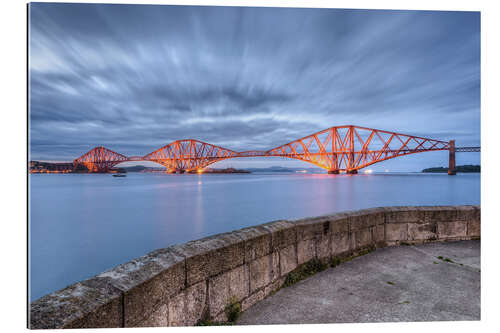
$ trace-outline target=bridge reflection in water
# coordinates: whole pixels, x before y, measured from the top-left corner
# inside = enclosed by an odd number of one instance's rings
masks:
[[[330,173],[335,174],[342,172],[353,174],[358,173],[358,170],[379,162],[393,158],[421,152],[449,150],[449,175],[455,174],[455,152],[479,152],[481,147],[455,147],[455,140],[449,142],[375,129],[351,125],[332,127],[266,151],[236,151],[193,139],[177,140],[144,156],[136,156],[128,157],[103,147],[96,147],[73,161],[74,168],[82,165],[92,172],[107,172],[119,163],[130,161],[149,161],[158,163],[166,167],[168,172],[197,172],[216,162],[231,158],[246,157],[284,157],[308,162],[326,170]]]

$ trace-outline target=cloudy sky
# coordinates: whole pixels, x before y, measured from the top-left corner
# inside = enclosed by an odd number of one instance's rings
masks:
[[[137,5],[52,4],[32,3],[29,10],[30,134],[30,159],[71,161],[99,144],[126,155],[143,155],[177,139],[193,138],[237,150],[266,150],[332,126],[351,124],[446,140],[456,139],[458,146],[480,145],[480,14],[476,12],[454,12],[214,7]],[[432,152],[400,158],[374,165],[373,169],[412,170],[447,164],[447,152]],[[227,160],[213,166],[234,166],[305,165],[300,162],[262,158]],[[462,153],[457,156],[457,164],[479,163],[479,153]]]

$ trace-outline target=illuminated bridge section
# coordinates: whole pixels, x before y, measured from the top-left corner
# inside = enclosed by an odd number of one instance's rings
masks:
[[[272,149],[268,152],[268,156],[278,156],[292,158],[305,161],[327,170],[331,173],[338,173],[342,171],[349,173],[357,173],[358,170],[378,162],[397,157],[410,154],[429,151],[450,150],[448,142],[387,131],[355,126],[338,126],[321,131]]]
[[[73,161],[74,168],[77,168],[78,165],[82,165],[86,167],[90,172],[107,172],[116,165],[123,162],[131,160],[127,156],[117,153],[111,150],[104,147],[96,147],[91,150]]]
[[[332,127],[266,151],[252,150],[239,152],[219,146],[193,139],[177,140],[144,156],[136,156],[128,157],[103,147],[97,147],[73,161],[74,166],[83,165],[93,172],[106,172],[116,165],[126,161],[151,161],[165,166],[168,172],[187,172],[200,171],[212,164],[229,158],[246,157],[279,157],[295,159],[310,163],[326,170],[330,173],[356,173],[361,169],[373,164],[394,158],[422,152],[446,150],[450,152],[450,170],[454,169],[454,152],[479,152],[481,147],[454,147],[454,139],[449,142],[405,134],[351,125]]]
[[[168,172],[179,172],[200,170],[216,162],[229,158],[238,157],[238,153],[234,151],[225,148],[200,141],[191,139],[186,140],[177,140],[151,153],[144,156],[143,160],[155,162],[165,166]]]

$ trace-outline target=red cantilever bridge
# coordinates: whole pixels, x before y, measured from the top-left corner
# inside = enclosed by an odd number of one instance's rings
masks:
[[[449,174],[455,174],[455,152],[462,151],[480,151],[480,147],[464,147],[456,148],[453,140],[448,142],[381,130],[350,125],[332,127],[266,151],[245,151],[239,152],[197,140],[189,139],[175,141],[146,155],[128,157],[103,147],[96,147],[73,161],[74,168],[83,165],[92,172],[106,172],[118,164],[127,161],[149,161],[158,163],[166,167],[168,172],[188,172],[199,171],[216,162],[230,158],[263,156],[272,157],[285,157],[305,161],[327,170],[334,174],[342,172],[354,174],[359,170],[373,164],[390,159],[411,154],[432,151],[448,150],[450,154],[449,167]]]

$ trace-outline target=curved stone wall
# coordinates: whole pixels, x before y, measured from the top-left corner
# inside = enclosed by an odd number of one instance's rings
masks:
[[[424,206],[420,207],[385,207],[345,212],[312,218],[276,221],[213,236],[157,250],[86,280],[45,296],[30,304],[29,328],[78,328],[194,325],[202,320],[226,321],[225,307],[231,303],[239,302],[243,311],[279,288],[283,283],[288,273],[310,260],[330,261],[334,259],[358,254],[369,248],[435,241],[469,240],[480,237],[480,206]]]

